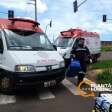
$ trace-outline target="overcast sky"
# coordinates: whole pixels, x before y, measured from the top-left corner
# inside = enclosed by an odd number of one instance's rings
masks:
[[[51,19],[52,19],[53,24],[52,28],[49,28],[48,26],[47,33],[48,35],[51,40],[57,37],[60,31],[66,30],[72,28],[81,28],[84,30],[90,31],[94,31],[100,33],[102,41],[103,40],[111,40],[112,42],[112,21],[108,21],[107,23],[103,23],[102,20],[102,16],[103,14],[107,14],[108,15],[108,19],[112,19],[112,0],[87,0],[87,2],[80,7],[77,13],[74,13],[73,10],[73,1],[75,0],[37,0],[38,9],[37,7],[38,15],[38,20],[40,23],[42,28],[45,30],[46,25],[48,24]],[[7,12],[8,9],[12,9],[15,11],[15,15],[18,17],[21,17],[34,18],[34,7],[35,6],[31,5],[26,4],[31,0],[0,0],[0,12]],[[4,14],[0,14],[0,17],[5,18],[3,17],[7,17],[8,16]],[[83,0],[78,0],[79,5]]]

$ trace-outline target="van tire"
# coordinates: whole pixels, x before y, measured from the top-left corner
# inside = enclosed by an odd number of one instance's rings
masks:
[[[12,93],[11,84],[11,80],[4,74],[6,73],[0,72],[0,92],[4,94],[8,94]],[[7,88],[5,84],[6,82],[4,81],[7,81],[7,85],[8,83]]]
[[[61,78],[57,81],[56,80],[56,85],[54,86],[60,86],[61,85],[63,80],[65,79],[65,76]]]
[[[92,55],[92,59],[93,63],[96,63],[98,61],[98,57],[96,55]]]
[[[95,63],[99,60],[98,59],[97,57],[93,57],[93,63]]]

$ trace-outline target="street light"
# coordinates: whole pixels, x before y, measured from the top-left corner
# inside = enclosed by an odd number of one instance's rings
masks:
[[[112,22],[112,19],[107,18],[107,16],[108,15],[104,14],[102,20],[103,22],[107,22],[107,20],[111,20]]]
[[[33,1],[34,3],[29,2],[26,4],[30,4],[35,6],[35,21],[37,21],[37,0],[30,0],[28,1]]]
[[[8,10],[8,18],[14,18],[14,11],[12,10]]]
[[[77,12],[78,11],[78,7],[77,0],[76,0],[73,2],[74,12]]]
[[[8,18],[14,18],[14,10],[8,10],[8,12],[0,12],[0,14],[3,14],[8,15]]]
[[[0,14],[9,14],[5,12],[4,12],[0,12]]]
[[[78,5],[78,4],[77,0],[75,0],[73,3],[74,12],[76,13],[77,12],[79,7],[84,4],[87,0],[85,0]]]
[[[103,17],[103,22],[106,22],[107,20],[107,15],[104,14]]]

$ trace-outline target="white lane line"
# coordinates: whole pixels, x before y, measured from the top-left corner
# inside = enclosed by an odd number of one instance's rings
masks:
[[[48,89],[46,89],[44,90],[39,92],[39,99],[42,100],[54,99],[55,97],[52,92]]]
[[[6,104],[15,103],[16,101],[16,97],[15,96],[5,95],[0,95],[0,105]]]
[[[66,79],[65,78],[62,82],[63,85],[74,95],[79,95],[77,91],[77,88],[73,83]]]
[[[76,77],[73,78],[78,79],[77,75]]]

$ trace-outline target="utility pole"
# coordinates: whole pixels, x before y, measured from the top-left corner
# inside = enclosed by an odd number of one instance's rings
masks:
[[[9,14],[5,12],[4,12],[0,12],[0,14]]]
[[[28,1],[33,1],[35,3],[30,2],[26,3],[29,4],[36,6],[35,7],[35,21],[37,21],[37,0],[30,0]]]
[[[37,2],[38,1],[34,0],[35,4],[35,21],[37,21]]]

